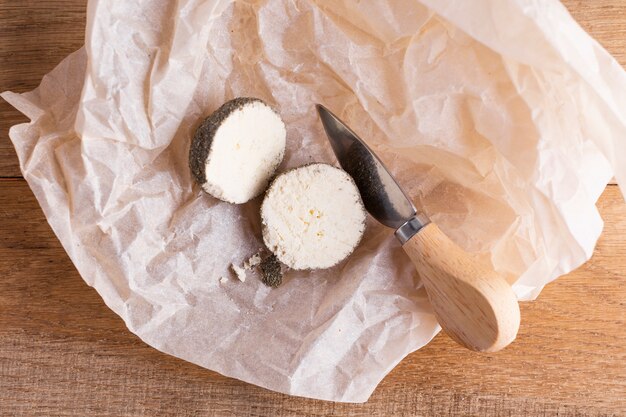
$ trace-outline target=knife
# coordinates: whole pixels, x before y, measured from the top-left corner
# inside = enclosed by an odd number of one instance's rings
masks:
[[[451,240],[424,214],[419,212],[380,160],[364,141],[334,114],[319,103],[317,109],[328,138],[341,167],[352,176],[358,188],[367,211],[382,224],[395,229],[395,235],[419,273],[439,323],[444,330],[453,340],[474,351],[492,352],[502,349],[515,339],[520,323],[520,313],[518,301],[511,287],[503,277],[471,256]]]

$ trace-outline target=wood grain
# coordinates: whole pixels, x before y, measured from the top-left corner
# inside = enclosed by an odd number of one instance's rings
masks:
[[[27,92],[38,86],[43,76],[49,72],[65,57],[82,46],[84,42],[86,0],[0,0],[0,92],[10,90],[16,92]],[[8,137],[8,130],[13,125],[29,120],[2,99],[0,99],[0,177],[10,177],[21,176],[16,154]]]
[[[302,399],[278,394],[225,377],[160,353],[147,346],[125,328],[123,322],[106,307],[95,291],[84,284],[50,229],[23,179],[0,179],[0,416],[297,416],[420,416],[461,415],[500,416],[626,416],[626,237],[626,207],[615,186],[609,186],[598,204],[606,225],[591,262],[547,287],[536,302],[522,304],[522,325],[515,343],[504,351],[487,355],[468,352],[442,334],[426,347],[408,356],[386,377],[367,404],[349,405]],[[29,91],[66,55],[83,44],[85,0],[0,0],[0,90]],[[626,2],[622,0],[564,0],[574,17],[616,57],[622,65],[626,65]],[[6,134],[10,125],[27,120],[0,99],[0,177],[20,177],[17,159]]]
[[[20,179],[0,179],[0,346],[0,416],[176,416],[299,416],[395,416],[479,415],[484,416],[604,416],[626,414],[626,240],[622,237],[626,226],[626,207],[616,186],[608,186],[598,205],[607,224],[591,262],[547,287],[536,302],[521,304],[523,321],[517,339],[509,348],[494,354],[476,354],[457,345],[444,335],[438,335],[432,343],[407,357],[385,378],[368,403],[361,405],[339,404],[285,396],[219,375],[153,350],[127,331],[123,323],[81,279],[51,231],[26,183]]]
[[[520,326],[520,313],[517,298],[508,282],[491,268],[477,261],[443,233],[435,223],[429,223],[403,245],[403,249],[412,261],[419,273],[439,323],[448,336],[470,350],[485,352],[495,352],[504,348],[514,340]]]
[[[37,86],[43,76],[51,70],[69,53],[81,47],[84,42],[85,14],[87,0],[0,0],[0,92],[8,90],[23,92],[31,90]],[[613,55],[622,66],[626,66],[626,0],[564,0],[563,2],[575,19]],[[8,138],[8,129],[15,124],[24,122],[28,120],[0,98],[0,177],[16,177],[21,175],[18,162],[13,148]]]

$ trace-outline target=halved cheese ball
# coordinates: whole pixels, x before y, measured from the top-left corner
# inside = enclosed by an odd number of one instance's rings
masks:
[[[353,180],[345,171],[326,164],[316,163],[294,169],[281,174],[273,181],[264,198],[261,209],[264,243],[278,258],[281,262],[295,270],[331,268],[351,254],[360,241],[364,233],[366,214],[359,192]]]
[[[206,119],[197,130],[191,144],[189,162],[193,176],[206,192],[221,200],[235,204],[244,203],[261,194],[266,188],[270,179],[283,158],[285,149],[286,133],[285,125],[279,115],[268,105],[256,98],[237,98],[226,103]]]

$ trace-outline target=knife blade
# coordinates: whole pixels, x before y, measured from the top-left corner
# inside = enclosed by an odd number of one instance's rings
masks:
[[[424,214],[419,212],[378,157],[359,136],[334,114],[320,103],[316,107],[332,148],[342,168],[354,179],[367,211],[379,222],[395,230],[395,235],[419,272],[440,325],[452,339],[471,350],[492,352],[502,349],[515,339],[520,323],[519,306],[514,292],[506,280],[490,268],[480,263],[452,241],[433,223]]]
[[[340,165],[354,180],[360,192],[366,210],[381,223],[396,230],[396,236],[403,244],[430,221],[424,213],[418,214],[416,208],[375,153],[368,146],[364,141],[334,114],[320,103],[316,105],[321,120],[331,145]]]

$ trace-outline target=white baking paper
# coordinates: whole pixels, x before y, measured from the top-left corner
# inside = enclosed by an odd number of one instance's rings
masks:
[[[534,299],[546,284],[589,259],[603,225],[594,204],[613,173],[623,186],[626,179],[626,76],[623,69],[577,25],[558,1],[506,0],[336,1],[276,0],[258,1],[164,0],[138,1],[90,0],[85,48],[69,56],[32,92],[2,96],[32,120],[10,130],[24,174],[51,225],[82,277],[143,341],[162,351],[226,375],[284,393],[345,402],[365,402],[379,382],[403,357],[427,343],[439,330],[418,276],[390,230],[369,219],[364,240],[352,256],[333,269],[311,272],[288,271],[283,287],[271,290],[252,275],[242,284],[229,271],[230,263],[240,264],[262,247],[257,200],[238,207],[208,197],[192,180],[187,161],[190,138],[202,119],[231,97],[257,96],[277,107],[288,126],[288,147],[282,170],[313,161],[336,162],[312,106],[319,101],[337,113],[377,151],[416,202],[455,241],[509,277],[520,300]]]

